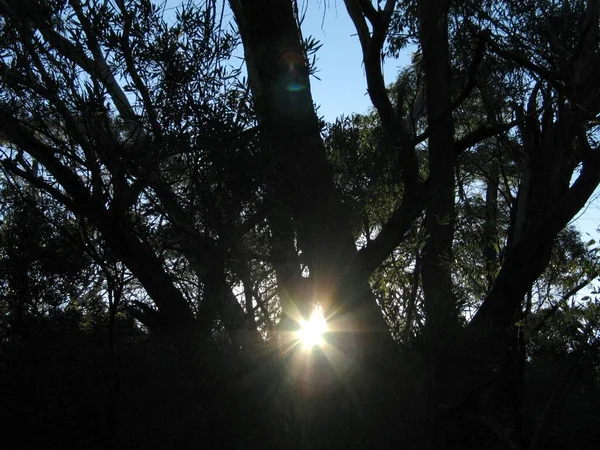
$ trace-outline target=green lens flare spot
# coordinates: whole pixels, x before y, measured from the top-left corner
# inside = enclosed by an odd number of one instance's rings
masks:
[[[307,88],[306,87],[304,84],[295,83],[287,86],[286,89],[289,92],[299,92]]]

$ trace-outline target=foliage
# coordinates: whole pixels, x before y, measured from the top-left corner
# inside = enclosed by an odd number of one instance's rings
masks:
[[[393,2],[344,1],[360,40],[373,112],[342,117],[323,128],[307,85],[318,66],[319,42],[301,37],[296,1],[230,0],[236,26],[228,27],[223,1],[186,2],[172,11],[149,0],[79,1],[0,2],[0,185],[0,384],[4,400],[0,418],[15,438],[30,435],[32,445],[48,442],[76,447],[196,448],[214,440],[214,448],[495,448],[593,448],[598,389],[599,306],[593,286],[600,270],[596,242],[587,242],[568,224],[599,184],[598,2],[448,2],[433,0]],[[318,302],[332,327],[322,348],[301,352],[292,333]],[[412,62],[388,88],[381,77],[381,57],[386,41],[388,55],[417,43]],[[241,41],[246,58],[247,80],[233,58]],[[574,410],[586,417],[574,438]]]

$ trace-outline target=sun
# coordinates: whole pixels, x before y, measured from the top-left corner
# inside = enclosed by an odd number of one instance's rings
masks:
[[[322,310],[320,306],[316,306],[311,315],[308,321],[304,320],[300,322],[300,329],[297,333],[297,336],[303,348],[308,349],[312,349],[313,347],[322,346],[324,343],[323,334],[327,332],[327,324]]]

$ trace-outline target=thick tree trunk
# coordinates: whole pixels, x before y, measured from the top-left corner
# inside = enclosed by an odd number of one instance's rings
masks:
[[[310,273],[308,278],[298,277],[299,269],[286,267],[287,261],[278,267],[277,273],[285,316],[294,318],[294,303],[319,302],[333,330],[329,338],[330,360],[322,360],[315,369],[315,375],[339,380],[327,392],[330,409],[349,393],[340,394],[348,389],[361,402],[389,401],[381,392],[392,388],[393,372],[389,366],[395,364],[394,343],[368,283],[369,274],[359,268],[358,255],[348,221],[344,215],[334,186],[332,172],[328,163],[310,90],[309,76],[298,23],[294,14],[293,1],[271,0],[230,0],[243,42],[252,93],[259,120],[261,142],[272,163],[268,169],[268,194],[273,210],[270,216],[270,224],[282,255],[290,252],[289,232],[291,226]],[[318,427],[339,426],[353,414],[354,405],[347,401],[347,406],[328,417],[329,425],[323,423]],[[327,401],[314,399],[306,410],[312,410],[316,416]],[[361,427],[351,427],[346,432],[365,434]],[[361,421],[373,422],[373,417],[361,417]],[[312,433],[316,437],[320,432],[315,429]]]
[[[283,211],[290,211],[298,234],[299,245],[310,267],[311,275],[322,290],[338,281],[330,277],[337,272],[342,260],[348,261],[355,251],[353,240],[335,193],[330,169],[326,160],[317,117],[313,106],[306,63],[301,43],[300,31],[293,12],[292,2],[272,1],[231,1],[243,40],[251,87],[260,125],[262,143],[272,162],[271,166],[267,168],[269,192],[273,206]]]
[[[230,0],[243,41],[251,88],[259,120],[262,144],[273,164],[267,169],[270,200],[274,208],[285,214],[289,211],[297,238],[310,272],[309,281],[313,286],[307,290],[318,296],[312,300],[321,303],[326,313],[334,310],[337,318],[352,329],[365,329],[374,331],[382,343],[390,343],[391,339],[381,313],[372,295],[368,296],[368,274],[358,272],[351,266],[357,254],[352,234],[339,202],[333,183],[332,173],[327,161],[310,90],[309,76],[299,28],[291,1],[269,0]],[[350,279],[353,286],[360,285],[360,296],[348,291],[344,286]],[[348,314],[355,309],[360,309],[362,314]]]
[[[591,152],[583,159],[581,172],[575,183],[569,187],[576,160],[575,155],[576,147],[574,143],[581,123],[578,113],[570,111],[563,104],[558,107],[558,119],[554,120],[552,111],[545,113],[542,122],[533,117],[521,131],[524,143],[525,159],[522,178],[515,212],[511,221],[511,231],[504,261],[492,288],[468,327],[476,334],[491,336],[501,334],[509,328],[525,296],[532,284],[543,272],[547,266],[556,236],[585,204],[598,185],[600,178],[600,158],[596,152]],[[535,104],[530,104],[529,110],[535,109]]]
[[[454,233],[455,209],[454,168],[455,164],[454,143],[454,132],[452,116],[449,112],[451,108],[449,78],[447,16],[447,5],[445,0],[425,0],[420,3],[420,30],[425,70],[428,114],[428,125],[431,132],[428,151],[429,159],[430,184],[426,203],[425,228],[427,237],[422,256],[422,275],[428,336],[433,341],[439,343],[449,334],[456,330],[458,323],[458,313],[454,297],[451,277],[452,255],[452,242]]]
[[[455,190],[454,169],[456,161],[454,150],[454,129],[451,112],[450,83],[448,60],[447,1],[443,0],[424,0],[419,3],[420,31],[423,54],[428,115],[428,126],[431,131],[428,147],[429,165],[429,187],[426,200],[426,211],[424,225],[427,237],[422,251],[421,272],[426,320],[425,332],[428,367],[428,406],[430,414],[434,414],[441,404],[445,404],[454,383],[453,376],[449,374],[449,369],[454,362],[449,356],[456,343],[456,334],[459,328],[457,303],[454,295],[451,274],[452,262],[452,247],[455,219]]]

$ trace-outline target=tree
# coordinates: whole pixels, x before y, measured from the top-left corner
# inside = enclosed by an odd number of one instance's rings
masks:
[[[373,115],[340,122],[323,130],[310,92],[311,54],[319,48],[313,39],[302,39],[296,1],[229,0],[238,30],[229,32],[222,22],[224,4],[211,0],[181,5],[171,23],[163,19],[164,8],[146,0],[31,2],[0,3],[0,135],[4,170],[70,211],[95,238],[85,244],[113,285],[125,266],[148,298],[128,298],[128,311],[150,330],[178,345],[184,361],[202,347],[210,358],[228,355],[217,394],[202,389],[206,406],[259,430],[271,429],[273,446],[310,445],[390,448],[402,441],[423,447],[464,448],[540,441],[534,426],[524,430],[517,409],[506,416],[506,399],[524,395],[515,385],[524,378],[523,325],[537,313],[532,308],[535,282],[563,288],[565,295],[597,276],[595,254],[587,254],[571,231],[563,231],[600,183],[600,158],[596,140],[600,100],[598,86],[598,3],[593,0],[560,6],[548,1],[536,6],[549,19],[535,20],[536,8],[507,0],[499,9],[488,3],[423,0],[415,2],[344,0],[360,41]],[[318,302],[332,328],[323,351],[298,355],[293,332]],[[413,63],[388,91],[380,69],[383,51],[396,52],[411,40],[420,46]],[[557,278],[553,258],[573,258],[576,251],[589,268]],[[244,50],[248,84],[227,63],[239,37]],[[505,433],[469,418],[482,412]],[[227,391],[236,376],[245,381],[236,393]],[[466,431],[464,423],[475,424],[476,432]],[[214,423],[228,423],[215,412]],[[258,408],[274,413],[251,414]]]

